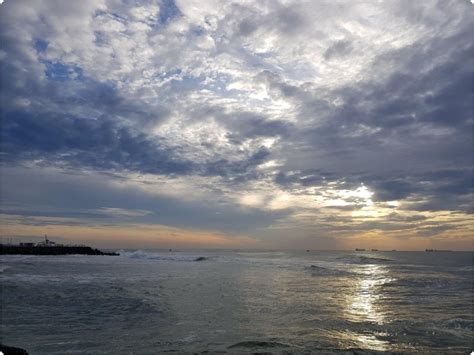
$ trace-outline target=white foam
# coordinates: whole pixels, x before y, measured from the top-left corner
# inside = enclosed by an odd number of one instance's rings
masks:
[[[121,255],[121,256],[134,259],[152,260],[163,261],[193,262],[196,261],[205,260],[202,256],[185,255],[180,255],[170,254],[172,255],[164,254],[160,254],[142,250],[128,251],[121,250],[117,252]]]

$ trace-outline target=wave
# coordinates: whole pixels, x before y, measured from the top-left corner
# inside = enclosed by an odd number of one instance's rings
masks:
[[[458,267],[456,271],[463,272],[468,272],[472,273],[474,270],[474,266],[472,265],[467,265],[469,266]]]
[[[241,348],[246,348],[250,349],[259,348],[288,348],[293,347],[289,344],[288,344],[272,341],[263,341],[259,340],[261,341],[244,341],[228,346],[228,349]]]
[[[355,264],[382,264],[393,263],[394,261],[390,259],[375,257],[364,256],[358,255],[353,255],[349,256],[345,256],[337,259],[346,262],[344,263]]]
[[[147,251],[142,250],[130,251],[121,250],[117,252],[122,256],[133,259],[151,260],[164,261],[191,262],[195,262],[208,260],[208,258],[204,256],[179,255],[169,255],[159,254]]]
[[[445,320],[442,324],[444,329],[451,329],[462,330],[473,331],[474,329],[474,322],[472,319],[458,318],[452,318],[454,319],[449,319]]]
[[[421,289],[425,289],[442,290],[447,287],[452,290],[462,290],[471,285],[470,279],[466,279],[461,277],[447,277],[443,275],[439,274],[428,275],[424,274],[417,277],[403,278],[395,279],[385,284],[384,287],[399,289],[402,288],[411,292],[417,292]]]
[[[352,275],[352,273],[346,271],[335,269],[326,268],[314,265],[307,267],[307,270],[310,271],[313,276],[347,276]]]
[[[458,339],[465,339],[471,337],[474,326],[474,320],[462,318],[452,318],[450,319],[439,320],[435,322],[431,321],[425,322],[413,323],[409,330],[405,328],[405,331],[409,334],[417,337],[425,333],[432,333],[437,335],[438,341],[441,339],[446,342],[452,342],[454,346],[457,343]]]
[[[10,269],[10,266],[4,265],[0,265],[0,273],[2,273],[8,269]]]

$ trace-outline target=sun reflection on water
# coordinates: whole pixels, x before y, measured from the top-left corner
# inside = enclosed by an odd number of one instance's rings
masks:
[[[360,267],[360,278],[354,280],[353,286],[353,292],[349,293],[345,311],[346,319],[355,323],[364,323],[368,322],[380,325],[388,322],[388,313],[384,306],[381,288],[384,284],[392,281],[385,266],[379,265],[365,265]],[[376,336],[368,334],[365,330],[364,333],[353,333],[349,336],[364,348],[368,348],[376,350],[387,350],[388,342],[378,339]]]
[[[384,278],[380,277],[381,270],[379,266],[375,265],[369,265],[364,271],[364,277],[360,280],[356,286],[355,293],[349,308],[348,311],[351,320],[358,321],[371,321],[380,324],[384,323],[384,314],[377,306],[377,302],[380,298],[380,295],[377,290],[378,286],[384,283]]]

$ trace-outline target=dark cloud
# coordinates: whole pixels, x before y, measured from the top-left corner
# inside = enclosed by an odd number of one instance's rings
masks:
[[[442,224],[444,225],[439,225],[429,226],[421,229],[416,232],[416,234],[425,237],[429,237],[437,235],[443,233],[447,231],[452,231],[458,229],[459,227],[455,225],[451,224]]]
[[[325,60],[330,60],[334,58],[344,57],[348,55],[352,52],[353,48],[353,45],[351,41],[345,40],[341,40],[333,44],[325,51],[324,56]]]
[[[257,151],[245,159],[234,161],[223,159],[217,160],[206,164],[204,174],[212,176],[219,176],[227,179],[227,181],[242,182],[248,180],[255,180],[261,175],[253,169],[267,160],[271,153],[269,149],[265,147],[260,147]]]
[[[238,26],[238,33],[242,36],[247,36],[254,32],[258,27],[257,23],[248,18],[241,21]]]
[[[127,223],[132,219],[134,223],[163,224],[179,227],[204,229],[210,226],[215,230],[244,233],[254,228],[260,228],[283,216],[283,211],[271,212],[254,209],[243,209],[230,203],[221,197],[210,200],[194,199],[187,199],[152,193],[134,186],[111,185],[110,181],[119,182],[119,178],[105,175],[92,175],[74,171],[71,175],[53,170],[18,168],[7,168],[2,171],[2,182],[0,190],[1,213],[10,216],[19,216],[24,221],[33,221],[37,225],[58,224],[95,224],[99,225]],[[112,209],[123,209],[128,212],[144,211],[148,213],[139,213],[131,219],[125,217]],[[75,220],[60,221],[60,218],[67,218]],[[151,189],[160,182],[150,184]]]
[[[116,120],[105,117],[90,119],[44,113],[12,112],[8,111],[3,113],[1,150],[3,163],[14,163],[38,160],[50,165],[64,165],[77,168],[92,168],[102,171],[106,170],[119,171],[124,169],[133,172],[170,175],[187,175],[191,174],[227,177],[236,177],[248,179],[254,167],[264,162],[272,154],[268,148],[261,147],[250,155],[239,160],[215,159],[207,162],[197,163],[182,157],[180,153],[180,147],[176,147],[165,140],[160,141],[158,137],[150,137],[143,133],[137,133],[131,128],[117,124]]]
[[[269,119],[267,117],[249,112],[238,112],[230,114],[217,114],[217,117],[220,123],[230,131],[230,138],[235,138],[240,137],[244,139],[260,137],[267,137],[286,136],[290,131],[293,126],[289,123],[281,120]]]
[[[305,186],[319,186],[327,182],[332,182],[337,180],[336,176],[330,172],[325,172],[317,169],[309,170],[309,169],[304,171],[280,172],[275,176],[275,181],[282,186],[286,186],[295,184]]]
[[[272,25],[276,27],[282,33],[286,35],[296,35],[299,33],[300,29],[306,26],[306,18],[304,13],[298,6],[292,5],[294,6],[283,7],[277,10],[274,14],[270,15],[270,17],[272,20]]]
[[[387,218],[385,218],[389,221],[400,222],[409,222],[407,223],[414,222],[418,222],[426,220],[428,218],[425,216],[420,214],[416,215],[404,216],[399,214],[399,213],[394,212],[390,214],[389,214]]]
[[[173,149],[148,138],[143,134],[137,134],[107,118],[93,119],[88,119],[66,116],[58,116],[52,113],[48,114],[43,114],[20,112],[5,112],[2,121],[2,149],[5,161],[22,160],[39,160],[44,159],[52,164],[62,162],[75,167],[90,167],[98,169],[124,169],[146,173],[159,174],[181,174],[188,173],[193,170],[193,164],[174,157]]]
[[[372,199],[377,202],[383,202],[401,200],[406,200],[410,202],[408,209],[423,211],[439,211],[444,210],[463,211],[469,213],[473,211],[471,202],[474,191],[472,170],[468,168],[442,170],[406,173],[402,175],[397,175],[392,173],[385,175],[372,175],[365,173],[356,173],[344,176],[340,173],[326,172],[322,170],[314,169],[286,172],[281,171],[275,175],[275,182],[285,189],[298,191],[301,187],[330,187],[336,189],[347,189],[354,190],[362,186],[366,186],[374,193]],[[355,208],[362,201],[346,199],[346,202],[352,202],[354,206],[349,206],[348,209]]]
[[[285,168],[276,176],[276,181],[282,185],[296,184],[318,186],[327,182],[320,173],[314,175],[314,171],[331,171],[332,181],[344,181],[346,187],[355,188],[364,182],[374,193],[373,199],[381,202],[393,200],[417,199],[421,202],[417,207],[429,210],[441,210],[449,206],[441,201],[450,201],[449,208],[467,211],[464,199],[472,193],[472,101],[473,47],[468,33],[464,30],[448,38],[440,39],[428,38],[407,48],[386,53],[375,59],[371,77],[355,86],[347,86],[325,94],[326,97],[336,98],[344,104],[336,106],[328,105],[327,100],[320,101],[318,93],[312,93],[303,87],[293,87],[291,96],[300,102],[302,116],[318,118],[321,123],[292,133],[293,143],[282,148],[288,157]],[[273,73],[265,73],[260,76],[271,86],[283,93],[281,80]],[[388,75],[383,70],[392,64],[399,69]],[[433,58],[440,58],[432,66]]]
[[[399,200],[407,198],[412,193],[417,191],[415,186],[405,181],[391,180],[393,181],[381,181],[374,184],[375,196],[374,195],[375,200],[380,201],[388,201]]]
[[[237,36],[247,37],[248,36],[259,30],[265,33],[269,33],[276,32],[280,35],[287,36],[296,36],[309,24],[302,7],[297,5],[284,6],[282,5],[278,6],[271,12],[265,16],[263,16],[259,13],[239,5],[234,5],[233,10],[244,18],[237,23],[235,31]]]

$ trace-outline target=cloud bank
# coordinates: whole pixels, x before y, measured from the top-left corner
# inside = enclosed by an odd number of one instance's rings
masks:
[[[1,195],[2,221],[10,226],[7,235],[31,225],[37,226],[25,235],[60,225],[62,235],[76,228],[113,228],[132,229],[138,224],[148,228],[182,228],[189,235],[209,231],[250,246],[335,248],[361,246],[418,248],[444,246],[460,249],[472,247],[472,204],[473,44],[470,34],[473,23],[473,8],[469,1],[317,1],[150,1],[88,0],[78,2],[8,0],[0,6],[1,126]]]

